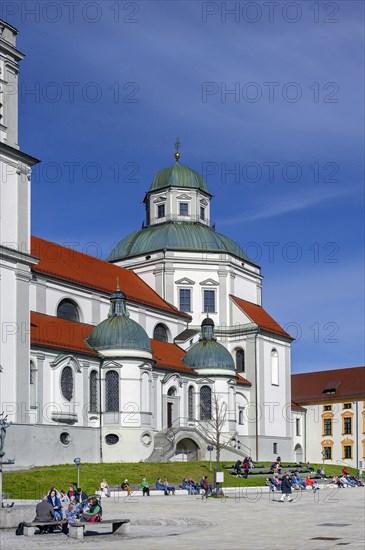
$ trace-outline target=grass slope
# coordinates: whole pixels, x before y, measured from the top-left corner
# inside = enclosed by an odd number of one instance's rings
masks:
[[[104,477],[110,485],[119,484],[127,477],[131,484],[140,484],[143,477],[147,477],[152,487],[158,477],[167,478],[170,484],[178,486],[184,477],[191,477],[194,481],[199,482],[203,475],[208,475],[210,480],[213,481],[213,473],[209,469],[209,462],[170,462],[166,463],[107,463],[99,464],[86,463],[81,465],[80,474],[80,484],[87,494],[93,494],[98,488],[99,484]],[[56,486],[59,490],[63,489],[67,491],[70,484],[77,485],[77,468],[73,465],[57,465],[41,467],[36,467],[26,471],[3,473],[3,493],[9,493],[13,498],[22,499],[39,499],[44,494],[48,492],[51,486]],[[266,475],[250,475],[248,479],[237,478],[229,475],[228,470],[225,470],[225,486],[261,486],[265,484]],[[341,472],[343,466],[325,464],[325,471],[327,476],[332,476]],[[270,463],[260,462],[262,466],[269,467]],[[232,462],[226,462],[221,465],[230,466]],[[315,464],[311,466],[316,469],[322,465]],[[349,473],[355,473],[354,469],[348,468]]]

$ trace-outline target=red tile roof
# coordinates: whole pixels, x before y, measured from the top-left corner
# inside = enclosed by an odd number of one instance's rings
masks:
[[[236,381],[238,385],[242,385],[246,386],[251,387],[252,384],[245,378],[240,374],[236,374]]]
[[[184,350],[175,344],[172,344],[155,340],[151,340],[151,342],[153,353],[153,358],[156,362],[156,367],[171,370],[176,370],[190,374],[197,374],[194,370],[188,367],[182,362],[182,358],[185,354]]]
[[[232,295],[229,295],[234,302],[251,320],[254,323],[262,329],[269,332],[281,335],[292,340],[294,339],[260,306],[251,302],[245,300]]]
[[[190,319],[189,315],[179,310],[164,300],[135,273],[126,269],[89,255],[84,254],[67,247],[33,236],[31,240],[31,254],[40,259],[39,263],[33,267],[32,271],[81,285],[88,288],[111,294],[115,289],[118,276],[121,290],[126,294],[127,299]]]
[[[293,401],[291,403],[291,409],[294,410],[301,410],[305,411],[306,409],[297,404]]]
[[[99,355],[87,345],[84,341],[95,327],[92,325],[70,321],[34,312],[31,312],[31,345],[45,347],[60,350],[66,350],[70,352],[76,352],[96,357]],[[158,341],[151,339],[151,343],[153,354],[153,358],[156,362],[156,367],[164,369],[182,372],[189,374],[197,374],[193,370],[186,366],[181,360],[185,353],[178,345]]]
[[[351,368],[322,371],[298,374],[293,374],[291,378],[292,400],[299,404],[334,401],[359,398],[365,399],[365,366]],[[328,390],[329,392],[335,388],[335,393],[322,393]]]
[[[87,354],[98,357],[98,353],[91,349],[84,341],[95,327],[92,325],[66,320],[35,312],[31,312],[31,345],[34,345]]]

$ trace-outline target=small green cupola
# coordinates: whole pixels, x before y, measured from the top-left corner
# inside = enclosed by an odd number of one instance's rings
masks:
[[[141,357],[150,359],[152,355],[152,351],[149,337],[143,327],[130,318],[126,303],[126,295],[120,290],[118,285],[116,291],[110,296],[110,307],[108,317],[96,326],[89,337],[84,340],[91,348],[95,350],[101,355],[107,357]]]
[[[201,327],[201,336],[199,342],[192,346],[187,352],[182,361],[189,367],[199,372],[209,375],[225,375],[232,376],[232,372],[236,371],[233,359],[229,351],[221,344],[216,339],[214,333],[214,323],[212,319],[208,317],[203,320]]]

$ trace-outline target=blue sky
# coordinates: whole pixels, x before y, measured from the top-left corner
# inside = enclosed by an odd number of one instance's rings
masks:
[[[364,59],[364,18],[362,1],[318,2],[279,2],[278,6],[260,2],[79,2],[72,8],[65,2],[30,2],[4,2],[1,16],[19,29],[18,48],[27,55],[20,68],[20,145],[24,151],[42,160],[33,178],[32,233],[60,243],[78,243],[75,248],[105,257],[117,241],[140,226],[144,217],[143,198],[157,170],[172,164],[176,135],[181,138],[181,162],[202,173],[213,196],[212,217],[218,230],[239,242],[262,268],[264,279],[263,306],[297,339],[292,346],[292,371],[298,372],[363,365],[364,333],[363,312],[364,144],[363,129]]]

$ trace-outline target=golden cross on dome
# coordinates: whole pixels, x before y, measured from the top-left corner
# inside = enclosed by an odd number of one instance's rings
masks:
[[[174,143],[175,151],[176,151],[174,156],[177,162],[180,158],[179,147],[180,149],[181,143],[178,137],[176,139],[175,145]]]

